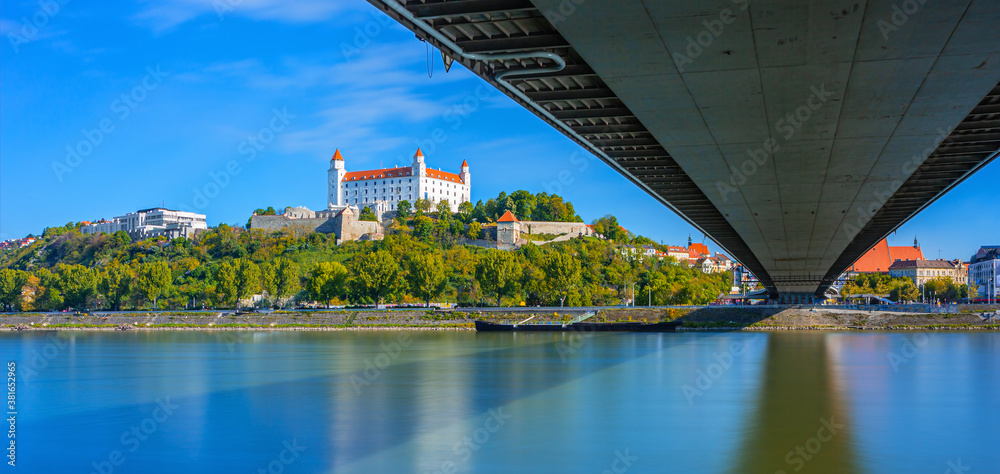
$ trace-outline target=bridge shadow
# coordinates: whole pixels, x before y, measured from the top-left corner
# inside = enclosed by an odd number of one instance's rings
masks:
[[[758,396],[756,413],[747,432],[742,434],[743,444],[732,473],[835,473],[858,472],[859,468],[852,441],[852,425],[845,402],[839,397],[838,380],[831,361],[837,348],[828,344],[828,335],[820,333],[787,333],[775,332],[769,337],[765,361],[764,376]]]
[[[727,306],[725,307],[716,307],[700,308],[675,319],[677,321],[693,323],[717,323],[721,325],[727,324],[734,327],[739,327],[748,326],[771,317],[787,309],[788,308],[756,308],[752,306]]]

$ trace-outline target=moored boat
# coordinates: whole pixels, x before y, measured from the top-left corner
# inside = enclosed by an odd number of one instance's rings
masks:
[[[673,332],[682,322],[674,321],[651,323],[637,322],[602,323],[582,322],[559,324],[506,324],[475,320],[476,331],[489,332],[561,332],[569,331],[580,332]]]

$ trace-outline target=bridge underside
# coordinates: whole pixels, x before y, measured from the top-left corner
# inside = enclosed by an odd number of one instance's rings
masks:
[[[841,273],[875,243],[995,157],[1000,146],[1000,14],[1000,2],[985,0],[937,2],[839,1],[676,0],[672,1],[494,0],[368,0],[374,5],[585,147],[707,235],[747,267],[776,298],[780,293],[802,299],[822,295]],[[555,53],[567,63],[554,72],[552,59],[513,55],[542,51]],[[519,72],[498,80],[497,73]]]

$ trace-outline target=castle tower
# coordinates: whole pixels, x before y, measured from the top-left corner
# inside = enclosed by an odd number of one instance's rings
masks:
[[[413,176],[426,176],[426,166],[424,156],[419,147],[413,157],[412,167],[413,169]]]
[[[423,153],[421,152],[420,148],[418,148],[413,158],[412,167],[412,175],[416,180],[416,193],[417,199],[427,199],[426,186],[424,183],[424,179],[426,176],[426,166]]]
[[[470,184],[471,177],[468,164],[466,160],[463,160],[460,169],[460,173],[459,175],[464,185],[463,193],[463,197],[462,201],[470,201],[471,197],[470,193],[471,187],[471,182]]]
[[[330,167],[328,171],[328,209],[332,209],[336,207],[341,207],[346,205],[346,200],[343,194],[342,181],[346,173],[345,168],[345,163],[338,148],[330,161]]]

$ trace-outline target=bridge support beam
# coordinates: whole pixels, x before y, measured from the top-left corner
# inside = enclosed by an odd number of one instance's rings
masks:
[[[819,304],[822,300],[816,296],[813,292],[779,292],[778,304]]]

